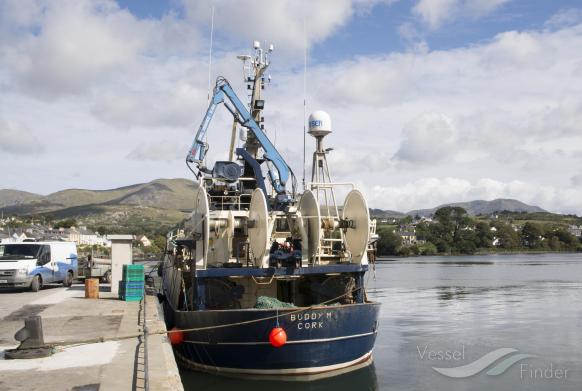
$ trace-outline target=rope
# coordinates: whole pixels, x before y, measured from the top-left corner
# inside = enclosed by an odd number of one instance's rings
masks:
[[[203,331],[211,329],[216,329],[251,324],[256,323],[268,320],[277,319],[279,316],[277,313],[277,315],[265,317],[257,319],[246,321],[232,323],[219,325],[208,326],[196,328],[184,329],[173,330],[169,330],[168,333],[181,332],[186,332]],[[318,307],[332,302],[359,290],[365,288],[361,287],[357,287],[339,296],[324,302],[314,305],[307,307],[303,307],[286,313],[280,316],[286,316],[294,314],[305,311],[308,311]]]
[[[266,282],[260,282],[254,277],[256,276],[251,276],[253,281],[258,285],[270,285],[272,282],[275,276],[274,273],[270,278],[270,280]]]
[[[301,312],[308,311],[318,307],[340,299],[361,289],[366,289],[363,287],[357,287],[348,292],[327,301],[307,307],[303,307],[280,315],[277,308],[277,315],[251,320],[225,324],[185,329],[148,331],[148,335],[157,335],[170,334],[180,332],[188,332],[203,331],[213,329],[217,329],[244,325],[262,322],[268,320],[277,319],[281,316],[287,316]],[[112,337],[99,337],[90,339],[73,341],[59,341],[48,344],[52,347],[63,346],[78,346],[87,344],[108,342],[113,341],[119,341],[141,337],[143,336],[143,331],[133,334],[129,334],[124,336]]]

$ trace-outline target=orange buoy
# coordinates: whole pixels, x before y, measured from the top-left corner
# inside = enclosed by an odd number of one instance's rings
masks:
[[[276,327],[271,330],[271,331],[269,335],[269,340],[272,346],[278,348],[286,344],[287,340],[287,335],[284,329],[280,327]]]
[[[173,327],[168,334],[168,338],[169,338],[172,345],[176,345],[181,344],[184,340],[184,334],[181,330],[176,327]]]

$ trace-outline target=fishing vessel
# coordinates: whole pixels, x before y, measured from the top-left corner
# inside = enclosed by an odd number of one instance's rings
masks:
[[[261,375],[307,375],[342,369],[370,362],[378,328],[379,304],[366,298],[364,277],[374,259],[375,221],[371,221],[367,204],[361,192],[352,183],[334,183],[331,179],[324,139],[332,132],[330,116],[321,110],[309,115],[308,134],[315,138],[311,181],[299,192],[296,179],[289,165],[267,136],[263,114],[265,103],[261,93],[270,78],[265,72],[269,66],[272,44],[266,51],[255,41],[252,55],[241,55],[249,99],[247,104],[242,103],[226,78],[218,77],[208,108],[185,160],[196,178],[195,208],[185,228],[169,233],[164,259],[160,267],[162,286],[160,294],[168,328],[181,335],[174,346],[175,355],[183,366],[207,371]],[[228,160],[214,162],[211,168],[206,165],[207,131],[216,109],[222,103],[232,115],[233,121]],[[346,196],[343,204],[338,204],[339,193]],[[234,148],[239,136],[242,142],[240,148]]]

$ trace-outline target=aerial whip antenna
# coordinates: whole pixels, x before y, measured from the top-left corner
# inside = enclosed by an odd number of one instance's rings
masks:
[[[307,132],[306,127],[306,84],[307,62],[307,37],[306,28],[305,5],[305,0],[303,0],[303,14],[304,56],[303,82],[303,93],[304,97],[303,102],[303,173],[302,178],[303,190],[307,189],[305,185],[306,164],[306,136]]]
[[[212,2],[211,9],[211,25],[210,34],[209,55],[208,78],[208,83],[207,102],[209,105],[211,98],[211,81],[212,59],[213,38],[214,22],[214,13],[215,9],[214,2]],[[206,133],[205,138],[206,145],[208,141],[208,136]],[[206,155],[204,161],[204,165],[207,165]]]
[[[207,98],[208,102],[210,101],[211,93],[211,78],[212,56],[213,40],[214,18],[214,13],[215,9],[214,7],[214,3],[212,3],[211,10],[211,26],[210,35],[209,56],[208,77],[208,91]]]

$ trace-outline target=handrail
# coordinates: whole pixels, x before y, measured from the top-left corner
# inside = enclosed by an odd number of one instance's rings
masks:
[[[311,189],[312,189],[316,187],[321,188],[332,188],[335,186],[349,186],[353,189],[355,188],[355,184],[354,183],[346,182],[310,182],[306,185]]]
[[[148,354],[148,332],[146,312],[146,306],[147,308],[146,299],[146,284],[144,280],[143,296],[142,301],[143,299],[143,323],[144,357],[144,390],[149,391],[149,372],[148,367],[149,369]]]
[[[244,210],[245,206],[247,209],[250,205],[250,202],[241,202],[241,195],[213,195],[209,196],[210,202],[214,205],[219,205],[223,210],[225,206],[234,206],[238,210]]]

